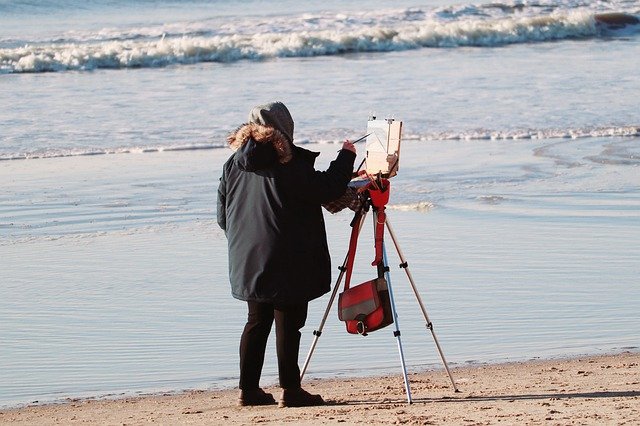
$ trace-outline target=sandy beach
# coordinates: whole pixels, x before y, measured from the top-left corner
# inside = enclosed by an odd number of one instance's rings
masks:
[[[235,425],[263,423],[284,424],[455,424],[466,425],[521,424],[568,425],[640,424],[640,353],[625,352],[620,354],[581,358],[463,367],[452,370],[460,391],[454,393],[444,371],[429,371],[410,375],[413,404],[407,404],[401,376],[306,381],[305,386],[308,390],[322,394],[328,401],[327,406],[308,408],[236,407],[237,390],[185,392],[177,395],[152,395],[134,398],[71,400],[61,404],[27,406],[22,408],[0,411],[0,424],[60,425],[81,424],[133,425],[140,424],[185,424],[194,425],[231,424]],[[278,388],[270,387],[266,390],[277,393]]]
[[[258,2],[183,0],[16,0],[0,2],[0,263],[0,424],[320,424],[639,424],[640,284],[640,116],[637,109],[640,80],[632,70],[640,68],[640,0],[510,2],[478,2],[470,0],[324,1],[264,0]],[[395,245],[386,237],[397,318],[415,403],[407,405],[392,327],[363,339],[346,333],[328,294],[312,301],[301,338],[301,363],[327,310],[326,327],[305,379],[307,389],[321,394],[331,403],[315,409],[237,408],[238,343],[246,318],[246,305],[230,296],[227,237],[217,224],[217,191],[222,166],[231,154],[225,138],[244,121],[253,105],[282,100],[295,118],[295,144],[319,153],[315,169],[326,170],[343,140],[365,136],[369,117],[402,119],[403,136],[398,176],[393,177],[388,216],[416,283],[412,286]],[[349,244],[351,210],[324,215],[335,283]],[[353,283],[365,282],[375,276],[372,223],[368,223],[358,244]],[[454,394],[424,325],[432,320],[461,392]],[[278,397],[274,336],[270,338],[261,382]],[[366,157],[366,144],[358,144],[357,165]],[[429,320],[416,301],[414,291],[424,300]]]

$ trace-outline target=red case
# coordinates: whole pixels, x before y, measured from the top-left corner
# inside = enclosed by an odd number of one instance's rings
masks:
[[[381,298],[381,294],[387,294],[387,290],[386,281],[382,278],[378,278],[358,285],[348,289],[339,295],[338,306],[338,315],[340,320],[346,322],[346,328],[348,333],[365,335],[369,332],[385,327],[393,322],[388,297]]]

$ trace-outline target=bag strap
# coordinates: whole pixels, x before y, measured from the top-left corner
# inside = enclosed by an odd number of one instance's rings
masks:
[[[350,288],[350,284],[353,267],[357,246],[357,242],[359,234],[362,225],[363,213],[361,208],[356,214],[352,223],[352,227],[347,258],[346,270],[346,274],[344,288],[345,291]]]
[[[382,262],[383,254],[383,250],[384,226],[386,218],[386,215],[384,211],[384,206],[376,212],[376,224],[374,234],[375,246],[375,256],[374,261],[370,264],[373,266],[377,266]]]
[[[382,261],[382,253],[384,230],[384,225],[386,220],[385,207],[389,200],[390,188],[390,184],[388,179],[377,179],[379,180],[370,182],[367,186],[373,207],[375,208],[377,219],[375,229],[375,258],[371,266],[379,265]],[[356,214],[352,222],[352,228],[347,259],[344,290],[349,290],[351,278],[357,247],[357,240],[362,226],[363,212],[361,208]]]
[[[386,219],[385,207],[389,200],[390,186],[388,179],[379,179],[376,185],[369,189],[372,204],[374,208],[376,219],[375,229],[374,233],[375,237],[375,257],[372,266],[377,266],[382,262],[383,254],[383,250],[384,227]]]

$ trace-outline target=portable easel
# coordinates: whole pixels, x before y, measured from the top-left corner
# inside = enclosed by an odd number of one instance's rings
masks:
[[[357,232],[354,228],[357,238],[366,218],[369,208],[373,210],[374,227],[383,226],[392,238],[396,250],[401,262],[399,267],[404,269],[426,322],[426,328],[430,331],[435,343],[438,352],[455,392],[459,392],[442,350],[423,302],[416,287],[407,262],[400,248],[398,241],[385,212],[386,200],[383,204],[378,201],[373,201],[370,192],[383,190],[390,191],[390,186],[388,180],[378,180],[378,186],[374,189],[369,189],[366,193],[366,198],[361,207],[356,213],[351,223],[351,227],[357,227]],[[395,326],[393,334],[396,338],[408,404],[412,403],[410,384],[407,373],[397,313],[390,276],[384,239],[379,237],[382,257],[382,261],[377,264],[378,275],[386,278],[392,314]],[[340,273],[337,279],[318,329],[313,331],[314,337],[313,341],[301,372],[301,380],[304,376],[314,351],[340,287],[342,281],[346,271],[350,256],[356,255],[348,252],[341,267],[339,267]],[[383,229],[381,235],[385,234]],[[388,200],[388,193],[386,199]]]

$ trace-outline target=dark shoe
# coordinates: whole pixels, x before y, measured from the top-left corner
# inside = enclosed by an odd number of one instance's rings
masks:
[[[260,387],[256,389],[246,390],[240,390],[238,401],[238,406],[251,406],[268,405],[277,404],[272,394],[264,392]]]
[[[326,403],[320,395],[311,394],[301,388],[295,389],[284,389],[279,403],[279,407],[297,407],[316,406],[323,405]]]

